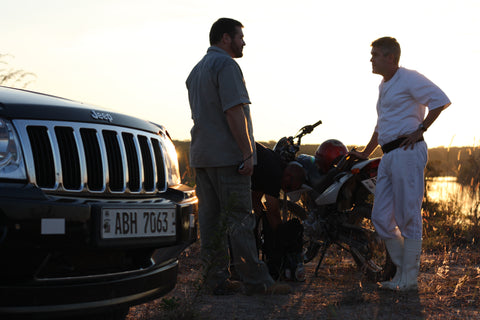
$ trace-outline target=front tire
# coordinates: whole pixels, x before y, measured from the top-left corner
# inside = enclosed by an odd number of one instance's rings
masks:
[[[350,246],[350,252],[357,265],[367,276],[370,280],[376,282],[386,280],[391,278],[395,272],[396,268],[392,261],[385,244],[384,240],[380,238],[378,234],[375,230],[371,218],[372,206],[366,203],[358,206],[351,212],[348,220],[358,231],[357,236],[361,239],[353,239],[356,240],[360,240],[365,246]]]
[[[350,252],[358,267],[362,270],[369,280],[376,282],[383,281],[391,278],[395,274],[396,268],[391,259],[387,249],[383,240],[379,238],[378,233],[364,228],[363,232],[365,237],[366,247],[364,248],[358,248],[354,246],[350,246]]]
[[[332,244],[337,244],[345,248],[349,251],[358,267],[367,277],[371,281],[376,282],[389,279],[395,274],[396,268],[389,255],[384,242],[374,230],[371,220],[371,206],[358,207],[350,213],[332,213],[335,214],[348,214],[347,223],[339,227],[345,230],[340,232],[341,236],[333,237],[329,239]],[[288,201],[287,204],[288,213],[300,219],[302,222],[306,220],[309,214],[301,205]],[[327,239],[316,239],[323,241]],[[336,225],[335,230],[340,226]]]

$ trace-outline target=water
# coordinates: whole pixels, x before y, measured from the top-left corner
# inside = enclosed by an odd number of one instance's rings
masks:
[[[441,202],[454,201],[459,208],[461,213],[465,215],[471,215],[472,213],[480,202],[480,195],[478,191],[473,195],[468,187],[465,187],[458,183],[456,177],[436,177],[434,178],[430,178],[426,183],[426,195],[429,201],[436,202]]]

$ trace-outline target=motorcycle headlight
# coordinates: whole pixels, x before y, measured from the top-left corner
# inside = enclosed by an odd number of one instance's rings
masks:
[[[23,161],[23,157],[18,138],[13,128],[12,124],[8,121],[0,118],[0,178],[13,179],[26,179],[25,167]]]

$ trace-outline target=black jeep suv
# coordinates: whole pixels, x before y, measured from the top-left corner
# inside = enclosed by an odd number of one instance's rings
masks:
[[[176,150],[165,128],[153,123],[69,100],[37,93],[0,86],[0,318],[23,317],[63,317],[70,315],[116,312],[125,313],[129,306],[157,298],[172,290],[176,284],[179,254],[197,238],[197,200],[194,190],[181,184]]]

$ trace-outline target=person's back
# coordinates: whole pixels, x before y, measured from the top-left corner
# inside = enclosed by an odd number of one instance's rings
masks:
[[[252,176],[252,191],[257,191],[273,197],[278,198],[280,194],[282,174],[285,166],[283,165],[279,155],[270,149],[257,142],[255,145],[257,152],[257,163],[254,168],[254,172]]]
[[[314,189],[316,189],[323,185],[325,174],[321,173],[315,161],[315,157],[310,155],[300,154],[297,158],[297,160],[304,168],[306,172],[306,181],[308,185]]]

